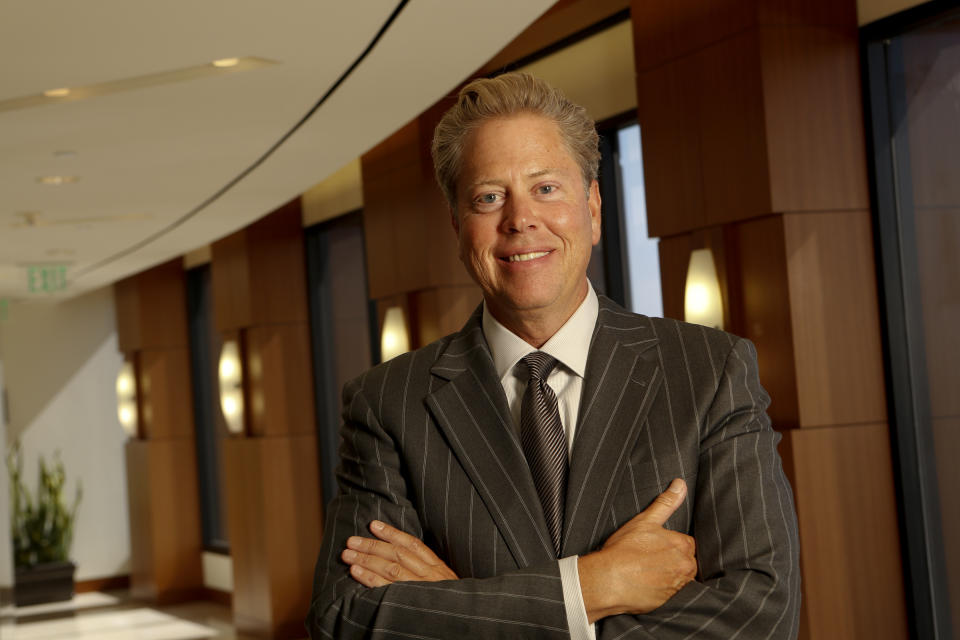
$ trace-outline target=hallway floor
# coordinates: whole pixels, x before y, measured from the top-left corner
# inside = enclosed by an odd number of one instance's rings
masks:
[[[3,612],[3,623],[0,627],[0,639],[5,640],[241,640],[252,640],[249,635],[238,634],[233,628],[230,608],[220,604],[209,602],[194,602],[164,607],[151,607],[129,599],[125,592],[95,593],[78,594],[69,602],[8,609]]]

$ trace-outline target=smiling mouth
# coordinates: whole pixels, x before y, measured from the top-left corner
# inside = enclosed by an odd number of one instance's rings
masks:
[[[520,262],[532,260],[548,255],[551,251],[538,251],[526,253],[510,255],[503,259],[509,262]]]

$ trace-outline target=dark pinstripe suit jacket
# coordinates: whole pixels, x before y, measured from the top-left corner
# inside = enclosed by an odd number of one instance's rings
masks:
[[[338,497],[328,507],[308,626],[312,638],[564,638],[568,633],[558,567],[539,501],[483,334],[479,309],[460,332],[376,367],[345,387]],[[647,506],[676,477],[684,477],[690,489],[685,503],[666,526],[696,536],[699,577],[657,610],[641,616],[613,616],[600,621],[598,638],[795,638],[800,602],[797,531],[792,495],[775,448],[778,438],[764,412],[769,398],[759,384],[753,345],[726,333],[670,320],[633,315],[601,296],[598,320],[591,344],[570,465],[562,555],[585,554],[599,547],[614,530]],[[463,580],[437,583],[398,583],[370,590],[352,580],[338,557],[348,535],[368,535],[367,524],[377,517],[422,538]]]

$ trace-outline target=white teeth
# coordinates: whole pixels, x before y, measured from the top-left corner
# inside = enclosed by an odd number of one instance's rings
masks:
[[[508,257],[508,262],[517,262],[530,260],[538,258],[546,255],[550,252],[546,251],[542,251],[538,252],[534,252],[522,254],[515,254]]]

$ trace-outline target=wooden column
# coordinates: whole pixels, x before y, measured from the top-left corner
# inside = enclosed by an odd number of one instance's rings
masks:
[[[479,288],[475,285],[458,259],[457,243],[446,204],[433,176],[433,167],[429,151],[434,127],[449,103],[442,101],[405,126],[362,157],[362,164],[367,270],[370,298],[377,301],[381,325],[387,307],[398,306],[403,307],[411,334],[411,348],[422,346],[460,328],[481,299]]]
[[[196,598],[202,592],[201,532],[186,317],[185,276],[178,259],[115,283],[115,292],[119,348],[127,360],[134,363],[138,390],[139,434],[127,442],[126,448],[131,544],[131,591],[134,596],[161,604]]]
[[[682,318],[683,285],[691,249],[712,247],[723,283],[727,329],[753,340],[758,349],[762,382],[773,398],[769,414],[784,437],[781,452],[795,492],[800,526],[804,598],[801,638],[904,638],[907,630],[896,508],[886,409],[860,94],[856,9],[853,0],[718,0],[710,2],[633,0],[632,14],[650,234],[660,238],[665,315]]]
[[[299,198],[250,226],[212,244],[211,275],[215,324],[224,337],[238,340],[241,347],[245,404],[245,433],[227,439],[223,448],[226,483],[227,513],[234,580],[233,607],[235,624],[239,632],[273,638],[295,638],[304,636],[303,622],[309,606],[313,572],[322,532],[322,500],[317,455],[304,251]]]

